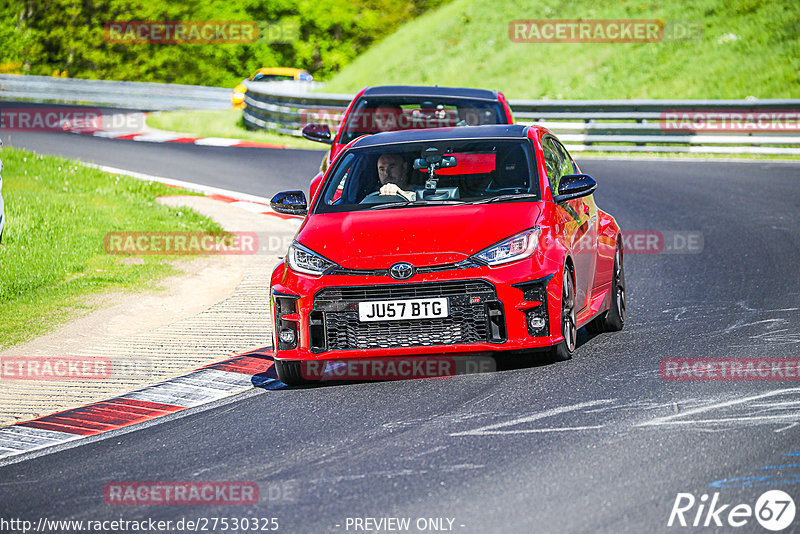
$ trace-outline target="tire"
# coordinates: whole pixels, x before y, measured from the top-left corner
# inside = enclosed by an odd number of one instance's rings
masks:
[[[562,285],[562,306],[561,321],[562,333],[564,339],[550,349],[550,355],[552,360],[557,362],[571,360],[577,341],[577,327],[575,305],[575,285],[573,275],[569,268],[565,266]]]
[[[303,377],[301,371],[301,361],[279,360],[274,360],[274,364],[279,380],[289,386],[295,386],[306,385],[312,383],[304,378]]]
[[[623,259],[621,250],[618,246],[615,253],[613,276],[612,280],[611,303],[610,308],[607,313],[603,325],[606,332],[620,331],[624,327],[626,312],[626,298]]]

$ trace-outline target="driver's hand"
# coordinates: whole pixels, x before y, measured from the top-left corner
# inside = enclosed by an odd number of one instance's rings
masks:
[[[400,187],[393,183],[387,183],[382,186],[379,191],[381,195],[387,196],[398,195],[405,197],[408,201],[414,201],[416,196],[414,192],[403,191]]]

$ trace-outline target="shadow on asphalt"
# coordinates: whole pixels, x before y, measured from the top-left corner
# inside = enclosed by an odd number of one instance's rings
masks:
[[[253,381],[254,386],[269,389],[287,389],[291,390],[343,386],[376,382],[384,382],[418,380],[438,380],[450,378],[462,374],[479,374],[503,372],[541,367],[560,363],[552,360],[548,349],[535,349],[522,351],[500,351],[480,354],[480,358],[492,360],[491,368],[473,372],[457,372],[447,373],[437,376],[405,376],[395,375],[390,377],[348,378],[341,376],[334,376],[336,372],[327,367],[320,378],[311,380],[308,384],[292,386],[288,386],[279,382],[280,386],[275,388],[274,381],[279,379],[273,365],[267,371],[254,376]],[[596,337],[603,334],[590,334],[584,327],[578,331],[576,350]],[[352,361],[359,365],[363,364],[364,359],[333,359],[326,362],[329,366],[332,361],[334,366],[346,366],[346,361]],[[461,355],[454,356],[444,354],[428,356],[432,360],[453,360],[472,357]],[[419,359],[421,357],[404,357],[386,358],[382,361]],[[251,355],[273,360],[272,356],[261,349],[258,354]]]

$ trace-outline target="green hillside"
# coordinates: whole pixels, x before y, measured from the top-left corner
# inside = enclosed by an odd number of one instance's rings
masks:
[[[800,3],[795,0],[711,0],[669,1],[627,0],[607,2],[592,0],[455,0],[403,26],[353,61],[327,83],[324,92],[353,92],[366,85],[391,84],[433,84],[500,89],[510,98],[589,99],[671,98],[800,98]],[[605,43],[553,44],[513,43],[509,36],[509,22],[521,19],[661,19],[669,26],[679,23],[701,29],[697,38],[646,43]]]

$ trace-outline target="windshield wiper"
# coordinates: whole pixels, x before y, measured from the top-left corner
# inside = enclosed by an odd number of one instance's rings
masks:
[[[402,202],[396,202],[376,204],[370,207],[369,210],[388,209],[402,207],[404,207],[412,203],[410,201],[406,201]]]
[[[497,202],[520,200],[538,200],[539,198],[537,194],[527,193],[529,194],[513,194],[501,195],[468,202],[466,204],[481,204]]]
[[[376,210],[381,209],[388,209],[412,206],[429,205],[458,204],[466,204],[468,203],[457,199],[444,199],[440,200],[423,200],[387,203],[383,204],[377,204],[368,209]]]

